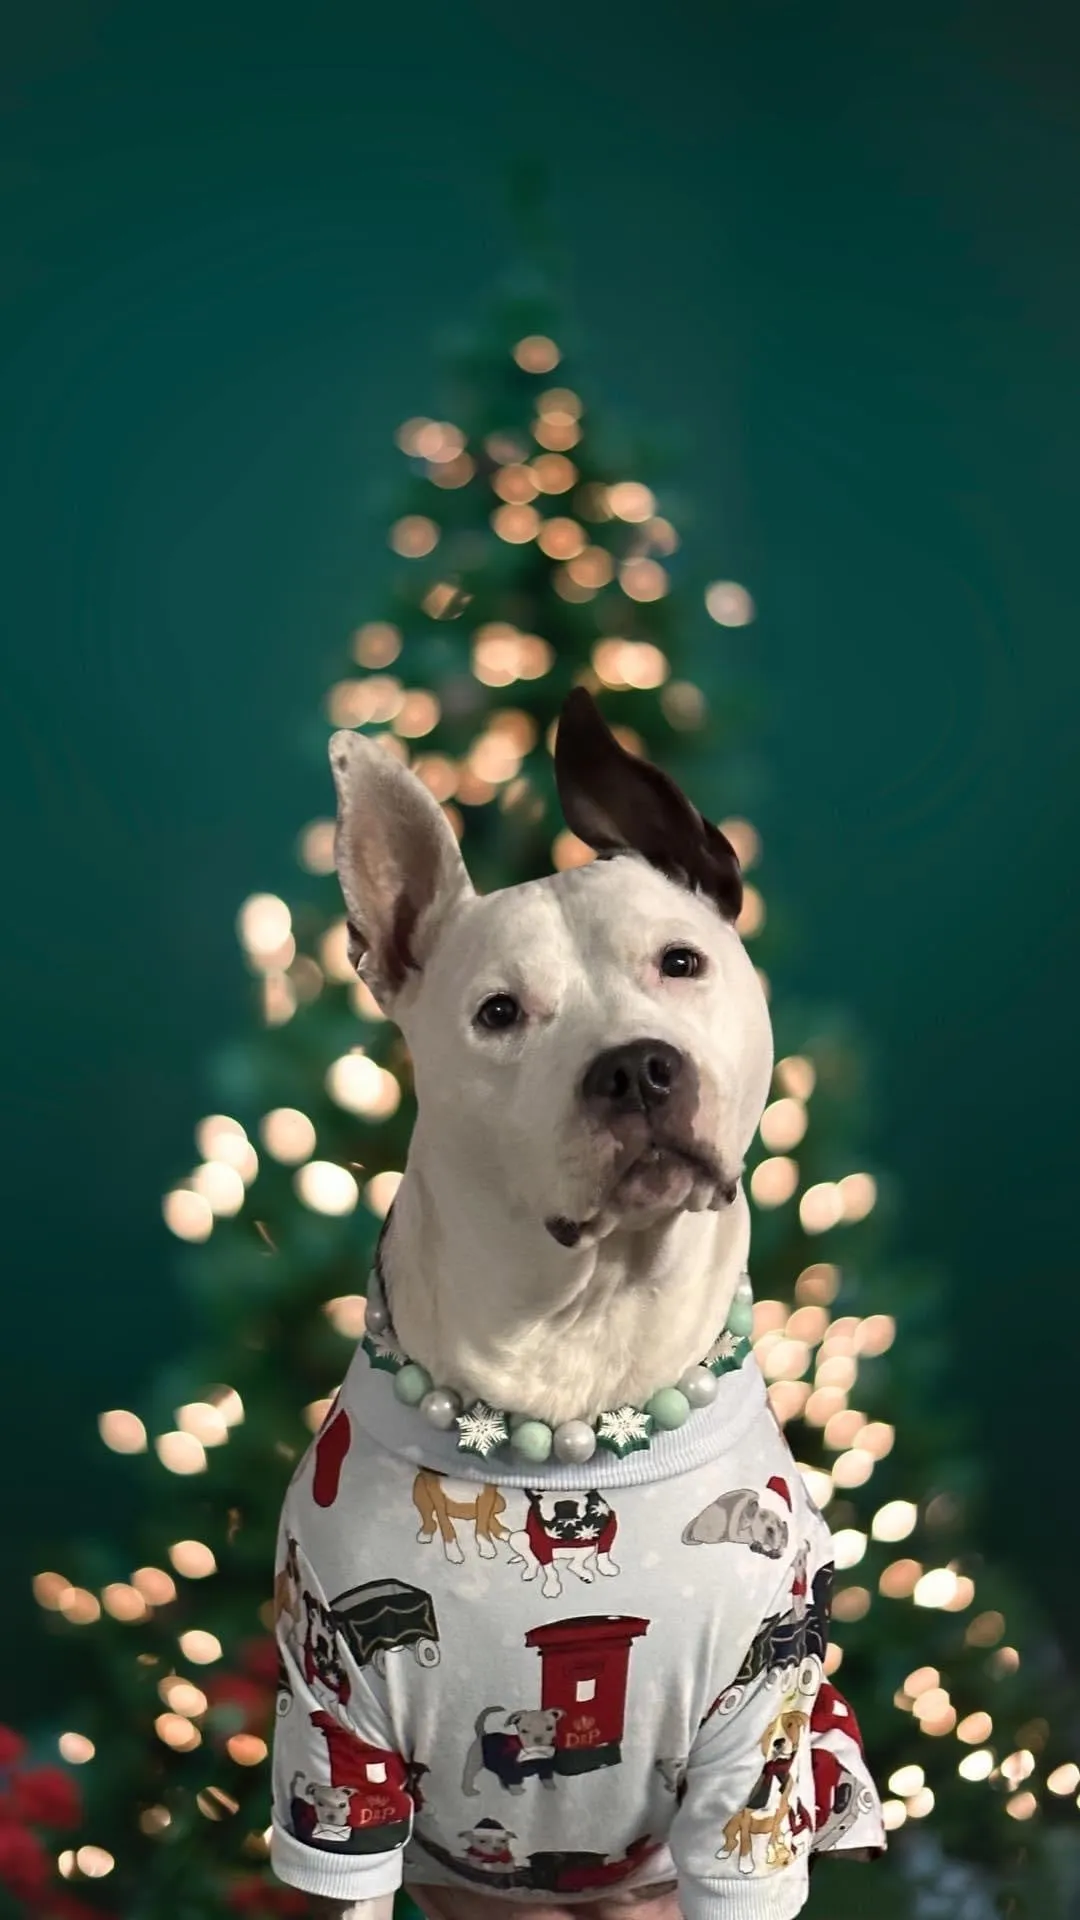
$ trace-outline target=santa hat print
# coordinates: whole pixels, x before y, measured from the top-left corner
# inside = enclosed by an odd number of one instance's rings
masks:
[[[772,1476],[766,1484],[766,1490],[777,1496],[786,1506],[789,1512],[792,1511],[792,1501],[789,1486],[785,1479],[779,1476]]]

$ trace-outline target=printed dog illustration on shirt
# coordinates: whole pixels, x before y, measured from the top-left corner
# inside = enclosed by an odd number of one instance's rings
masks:
[[[283,1622],[288,1622],[285,1632],[290,1635],[301,1627],[303,1616],[302,1585],[299,1558],[298,1541],[290,1534],[286,1534],[286,1552],[283,1566],[276,1571],[273,1598],[274,1623],[276,1627]]]
[[[729,1543],[749,1547],[750,1551],[774,1559],[781,1558],[788,1544],[788,1524],[783,1514],[763,1505],[760,1496],[751,1488],[739,1488],[720,1495],[689,1522],[682,1533],[683,1543],[692,1545]],[[767,1490],[777,1495],[791,1509],[790,1494],[785,1482],[777,1476],[769,1481]]]
[[[302,1597],[307,1620],[301,1663],[305,1680],[313,1696],[321,1705],[336,1709],[348,1704],[351,1688],[337,1635],[338,1621],[334,1612],[305,1590]]]
[[[486,1872],[505,1872],[518,1866],[512,1844],[518,1837],[493,1818],[488,1817],[478,1821],[472,1829],[462,1831],[458,1838],[468,1843],[464,1858],[470,1867]]]
[[[723,1844],[717,1857],[735,1853],[740,1874],[755,1873],[755,1839],[764,1836],[763,1871],[770,1871],[789,1866],[796,1856],[795,1838],[813,1830],[814,1814],[802,1804],[797,1795],[796,1761],[811,1724],[811,1712],[823,1676],[819,1662],[807,1662],[793,1689],[785,1693],[778,1711],[765,1727],[760,1742],[764,1764],[744,1807],[729,1819],[723,1830]]]
[[[327,1842],[346,1846],[351,1838],[350,1821],[350,1802],[356,1790],[353,1786],[339,1786],[307,1781],[302,1771],[294,1775],[290,1791],[290,1801],[307,1801],[314,1810],[314,1822],[310,1837],[313,1842]]]
[[[555,1490],[541,1492],[527,1491],[528,1510],[524,1529],[510,1533],[511,1564],[523,1564],[522,1580],[530,1581],[543,1569],[542,1592],[545,1598],[558,1598],[563,1591],[559,1568],[563,1566],[585,1583],[591,1583],[597,1572],[606,1577],[617,1577],[620,1569],[610,1556],[617,1530],[616,1513],[595,1488],[584,1493]]]
[[[452,1480],[432,1470],[422,1469],[416,1475],[411,1496],[422,1523],[416,1539],[422,1544],[431,1544],[437,1528],[441,1536],[445,1558],[452,1564],[462,1564],[464,1556],[453,1524],[455,1520],[470,1520],[474,1523],[476,1547],[480,1556],[487,1559],[496,1558],[496,1542],[510,1537],[500,1518],[506,1504],[503,1494],[496,1486],[487,1483],[479,1488],[473,1483]]]
[[[508,1713],[500,1705],[482,1709],[476,1718],[473,1742],[466,1757],[462,1779],[462,1791],[468,1797],[478,1797],[480,1790],[476,1783],[484,1770],[494,1774],[511,1794],[520,1795],[525,1792],[524,1779],[537,1776],[545,1788],[554,1789],[556,1769],[556,1727],[563,1714],[562,1708],[514,1710]],[[505,1723],[501,1729],[489,1729],[488,1722],[491,1715],[502,1715]]]

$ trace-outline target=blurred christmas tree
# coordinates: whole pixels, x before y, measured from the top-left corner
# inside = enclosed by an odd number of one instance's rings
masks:
[[[85,1684],[58,1747],[86,1789],[86,1810],[52,1878],[56,1802],[8,1789],[0,1803],[0,1880],[16,1912],[185,1920],[304,1911],[303,1899],[271,1883],[265,1863],[274,1662],[269,1635],[274,1534],[284,1483],[319,1423],[363,1325],[366,1263],[404,1165],[413,1114],[408,1057],[349,968],[328,817],[301,832],[296,898],[252,895],[237,921],[258,1014],[252,1033],[216,1064],[213,1114],[195,1129],[200,1165],[165,1197],[167,1227],[184,1242],[183,1278],[198,1294],[203,1346],[156,1384],[142,1412],[103,1413],[100,1436],[142,1479],[144,1523],[138,1550],[95,1547],[33,1583],[49,1631],[85,1640]],[[924,1913],[1064,1912],[1080,1771],[1062,1678],[1044,1628],[978,1555],[971,1532],[977,1478],[944,1388],[934,1278],[897,1270],[882,1248],[888,1194],[867,1169],[859,1051],[841,1026],[797,1007],[771,985],[779,1064],[753,1170],[755,1337],[774,1407],[836,1538],[835,1638],[831,1658],[860,1714],[895,1836],[889,1859],[870,1870],[823,1866],[811,1906],[818,1912]],[[626,745],[661,762],[730,836],[751,876],[741,926],[770,983],[785,954],[757,883],[762,861],[747,707],[726,636],[755,617],[745,587],[685,579],[657,450],[633,446],[582,397],[556,311],[543,285],[526,279],[499,295],[482,327],[449,357],[446,418],[411,418],[398,431],[402,477],[388,538],[394,558],[386,591],[351,637],[308,750],[322,760],[331,727],[362,727],[409,765],[447,810],[480,889],[513,884],[588,857],[558,817],[550,755],[556,714],[571,685],[588,684]]]

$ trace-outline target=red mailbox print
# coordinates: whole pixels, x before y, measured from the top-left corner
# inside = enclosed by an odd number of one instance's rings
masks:
[[[541,1706],[560,1710],[556,1736],[556,1770],[561,1774],[574,1774],[620,1763],[631,1643],[648,1631],[649,1622],[639,1617],[608,1615],[578,1617],[535,1628],[525,1635],[525,1644],[539,1651],[542,1665]]]
[[[311,1714],[311,1724],[325,1736],[330,1781],[308,1782],[301,1786],[302,1774],[293,1782],[293,1824],[296,1837],[312,1845],[355,1853],[388,1851],[403,1844],[409,1837],[412,1803],[408,1790],[408,1767],[399,1754],[363,1742],[326,1711]]]

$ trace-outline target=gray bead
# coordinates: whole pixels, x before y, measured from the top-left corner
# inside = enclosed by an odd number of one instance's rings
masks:
[[[370,1333],[377,1334],[384,1332],[389,1324],[389,1314],[385,1304],[369,1295],[366,1300],[365,1315],[366,1330]]]
[[[420,1411],[432,1426],[441,1431],[449,1431],[453,1426],[462,1404],[459,1396],[451,1390],[443,1387],[434,1387],[424,1395],[420,1403]]]
[[[690,1403],[691,1408],[699,1408],[709,1405],[715,1398],[718,1388],[718,1379],[709,1369],[696,1365],[687,1370],[677,1383],[679,1389]]]
[[[593,1426],[581,1419],[564,1422],[555,1428],[553,1438],[555,1456],[561,1461],[574,1464],[582,1464],[591,1459],[596,1450],[597,1441]]]

